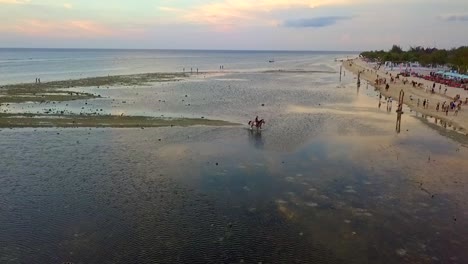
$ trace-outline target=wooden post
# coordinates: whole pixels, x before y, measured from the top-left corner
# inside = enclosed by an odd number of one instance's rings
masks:
[[[342,80],[342,64],[340,67],[340,83]]]
[[[400,133],[401,125],[401,117],[403,113],[402,108],[404,100],[404,92],[402,88],[399,95],[398,107],[396,112],[397,112],[396,130],[397,133]]]
[[[405,94],[402,88],[399,95],[399,98],[397,112],[399,112],[403,113],[402,108],[404,100],[404,96]]]

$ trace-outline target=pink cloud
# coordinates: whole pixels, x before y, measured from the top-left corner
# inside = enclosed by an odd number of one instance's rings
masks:
[[[351,42],[352,38],[350,34],[346,33],[344,35],[343,33],[340,37],[340,42],[344,44],[349,44]]]
[[[276,23],[270,15],[271,12],[277,10],[283,10],[293,8],[314,8],[318,6],[344,4],[354,2],[351,0],[224,0],[224,2],[203,4],[192,9],[185,11],[182,15],[182,19],[192,23],[205,24],[217,27],[221,25],[248,26],[252,24],[259,25],[271,25]]]
[[[134,28],[122,28],[116,29],[106,25],[89,20],[76,20],[56,21],[52,21],[36,19],[21,20],[15,24],[5,25],[7,24],[0,25],[0,32],[10,32],[22,35],[38,37],[61,38],[101,38],[113,36],[129,36],[127,35],[137,36],[144,33],[144,29]]]

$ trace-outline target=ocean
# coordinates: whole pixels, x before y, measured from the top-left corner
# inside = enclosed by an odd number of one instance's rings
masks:
[[[4,84],[24,82],[34,82],[36,77],[44,81],[74,79],[87,77],[156,72],[182,72],[184,68],[188,73],[192,67],[193,71],[218,71],[223,64],[225,71],[249,71],[272,70],[287,66],[292,66],[291,63],[297,63],[297,67],[304,70],[330,70],[327,63],[321,64],[319,60],[309,64],[306,58],[313,57],[319,59],[326,58],[325,62],[335,56],[340,58],[357,54],[352,52],[323,52],[291,51],[213,51],[191,50],[103,50],[81,49],[0,49],[0,84]],[[273,59],[276,63],[268,63]]]
[[[4,50],[0,52],[0,84],[32,82],[38,77],[43,81],[150,72],[180,72],[198,68],[200,72],[176,82],[149,83],[144,85],[97,87],[75,87],[70,90],[99,94],[102,98],[43,104],[32,103],[0,105],[0,110],[10,113],[39,113],[51,109],[65,109],[73,114],[88,113],[101,109],[104,114],[142,115],[163,118],[185,117],[220,119],[240,124],[232,127],[98,128],[44,128],[0,129],[0,263],[440,263],[466,263],[468,213],[466,176],[468,151],[466,138],[449,127],[445,128],[435,119],[404,108],[400,131],[396,131],[398,115],[384,103],[379,108],[379,93],[369,84],[356,85],[356,76],[346,72],[340,81],[340,63],[334,59],[358,56],[349,52],[168,51],[68,50]],[[259,132],[248,129],[247,122],[257,116],[266,120],[265,129]]]

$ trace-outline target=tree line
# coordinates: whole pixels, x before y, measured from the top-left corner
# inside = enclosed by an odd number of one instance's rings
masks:
[[[461,73],[466,73],[468,69],[468,46],[462,46],[458,48],[454,48],[449,50],[433,48],[427,48],[419,46],[417,47],[410,47],[409,50],[405,51],[398,45],[393,45],[389,51],[379,50],[362,52],[361,56],[374,61],[381,62],[390,61],[395,63],[414,62],[418,62],[423,66],[447,65],[460,72]]]

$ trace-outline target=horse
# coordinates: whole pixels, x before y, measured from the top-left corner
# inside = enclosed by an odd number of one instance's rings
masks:
[[[252,130],[255,126],[256,127],[258,131],[258,129],[262,129],[262,125],[265,124],[265,123],[264,119],[259,120],[258,122],[254,120],[249,121],[248,124],[249,125]]]

